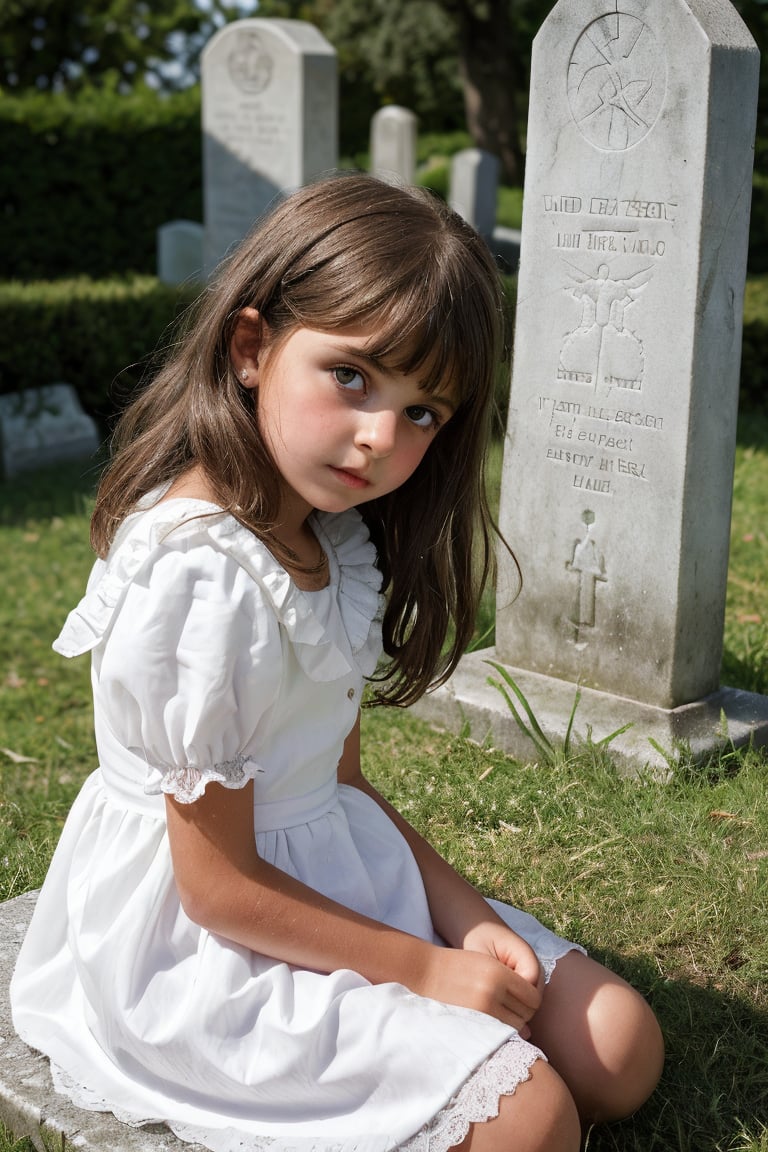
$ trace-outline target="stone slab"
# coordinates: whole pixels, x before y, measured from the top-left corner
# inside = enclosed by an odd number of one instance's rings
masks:
[[[65,383],[57,383],[44,387],[0,396],[0,470],[6,478],[28,471],[69,460],[75,460],[92,456],[99,450],[100,438],[95,421],[82,410],[75,388]]]
[[[193,283],[202,279],[204,240],[205,231],[203,225],[195,221],[183,220],[172,220],[157,228],[157,273],[159,281],[171,285],[180,285],[186,283]]]
[[[372,174],[385,181],[412,185],[415,179],[418,123],[417,116],[409,109],[396,105],[388,105],[378,110],[372,117],[370,136],[370,164]]]
[[[630,723],[631,727],[609,743],[608,752],[620,773],[635,776],[648,772],[657,779],[666,779],[682,756],[690,755],[700,764],[719,751],[750,744],[768,747],[768,697],[725,687],[697,702],[668,710],[582,687],[571,736],[575,745],[586,742],[589,733],[596,744]],[[411,712],[425,721],[453,732],[463,732],[478,743],[486,742],[527,763],[538,758],[534,743],[520,730],[500,692],[487,679],[502,680],[489,661],[503,665],[523,693],[546,737],[556,746],[562,747],[576,695],[575,684],[506,665],[494,647],[466,655],[449,681],[413,706]]]
[[[725,600],[759,52],[729,0],[618,0],[558,0],[534,45],[514,358],[499,524],[522,569],[522,589],[517,597],[517,570],[502,550],[495,640],[504,663],[671,710],[719,691]]]
[[[8,990],[11,976],[19,949],[34,909],[38,893],[34,891],[0,904],[0,1120],[17,1139],[28,1137],[39,1152],[65,1152],[70,1146],[86,1152],[193,1152],[200,1147],[180,1141],[164,1125],[151,1125],[135,1128],[117,1121],[111,1113],[92,1112],[76,1108],[53,1089],[47,1058],[32,1050],[19,1039],[13,1028]]]
[[[496,156],[479,148],[462,149],[452,157],[450,172],[449,205],[487,239],[491,239],[496,223],[497,199],[500,163]]]
[[[205,271],[209,271],[240,241],[275,199],[338,167],[338,102],[336,52],[315,26],[299,20],[249,18],[229,23],[213,36],[202,53],[203,194],[205,225]]]

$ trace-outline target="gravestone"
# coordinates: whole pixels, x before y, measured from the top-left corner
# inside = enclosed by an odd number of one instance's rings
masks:
[[[252,18],[230,23],[213,36],[202,53],[202,105],[205,242],[205,268],[207,272],[240,241],[276,197],[292,191],[337,167],[337,79],[335,51],[314,25],[302,21]]]
[[[452,157],[450,173],[449,204],[486,239],[492,238],[496,222],[497,197],[500,165],[497,157],[481,149],[470,148],[459,151]]]
[[[500,529],[514,550],[523,578],[503,548],[500,553],[495,650],[468,658],[432,710],[472,709],[506,744],[521,737],[499,692],[486,684],[489,658],[506,666],[553,733],[563,734],[577,684],[585,686],[577,718],[600,738],[629,721],[634,726],[611,747],[631,764],[662,763],[680,738],[702,753],[723,739],[723,717],[734,741],[765,736],[768,700],[719,688],[723,632],[759,53],[744,24],[728,0],[559,0],[538,34],[533,55],[513,378],[503,468]]]
[[[370,139],[370,161],[372,174],[385,181],[412,185],[415,179],[418,118],[411,110],[395,105],[381,107],[372,117]]]
[[[163,224],[157,231],[157,278],[168,285],[176,285],[198,281],[202,278],[204,231],[203,226],[197,222],[186,220],[174,220]]]
[[[100,439],[95,421],[83,411],[74,388],[70,384],[59,383],[48,386],[0,396],[0,473],[7,478],[28,471],[66,461],[84,458],[94,455],[99,449]]]

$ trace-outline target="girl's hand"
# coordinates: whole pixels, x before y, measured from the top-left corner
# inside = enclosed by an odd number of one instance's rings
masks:
[[[482,952],[491,955],[516,972],[535,987],[543,989],[543,974],[536,954],[524,939],[501,922],[486,922],[477,925],[467,933],[462,944],[464,950]]]
[[[528,1035],[527,1024],[541,1003],[541,992],[537,986],[499,958],[486,951],[455,949],[448,947],[435,947],[424,978],[413,990],[422,995],[447,1003],[483,1012],[515,1028],[523,1035]]]
[[[544,986],[544,977],[536,954],[526,941],[502,923],[491,922],[479,924],[468,933],[463,942],[463,949],[485,953],[495,958],[536,989],[538,996],[537,1008],[540,1002]],[[531,1031],[526,1027],[520,1032],[526,1039]]]

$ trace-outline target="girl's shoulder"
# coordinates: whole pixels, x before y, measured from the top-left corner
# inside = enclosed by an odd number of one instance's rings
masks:
[[[95,648],[111,627],[114,618],[128,594],[154,597],[160,614],[167,600],[178,613],[180,596],[214,595],[230,600],[233,613],[239,609],[235,586],[248,611],[262,611],[278,619],[296,643],[315,645],[321,643],[324,630],[315,593],[302,593],[264,543],[229,513],[209,501],[193,497],[181,496],[153,502],[149,499],[121,524],[107,558],[95,562],[84,598],[71,614],[53,648],[69,657]],[[353,653],[369,644],[371,628],[381,618],[380,575],[376,566],[376,553],[363,520],[355,509],[337,514],[314,514],[313,527],[328,556],[331,579],[327,594],[336,594],[344,627]]]

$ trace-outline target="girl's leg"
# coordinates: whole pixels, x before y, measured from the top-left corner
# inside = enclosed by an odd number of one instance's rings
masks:
[[[569,1088],[583,1121],[607,1122],[629,1116],[645,1102],[655,1088],[661,1074],[664,1056],[663,1042],[657,1021],[644,999],[622,979],[579,952],[573,951],[560,959],[545,991],[542,1005],[531,1022],[531,1042],[541,1048]]]
[[[513,1095],[500,1097],[498,1116],[485,1122],[473,1124],[466,1138],[458,1147],[460,1152],[577,1152],[580,1146],[581,1132],[579,1117],[571,1095],[562,1080],[552,1068],[540,1059],[532,1067],[530,1079],[520,1084]]]

